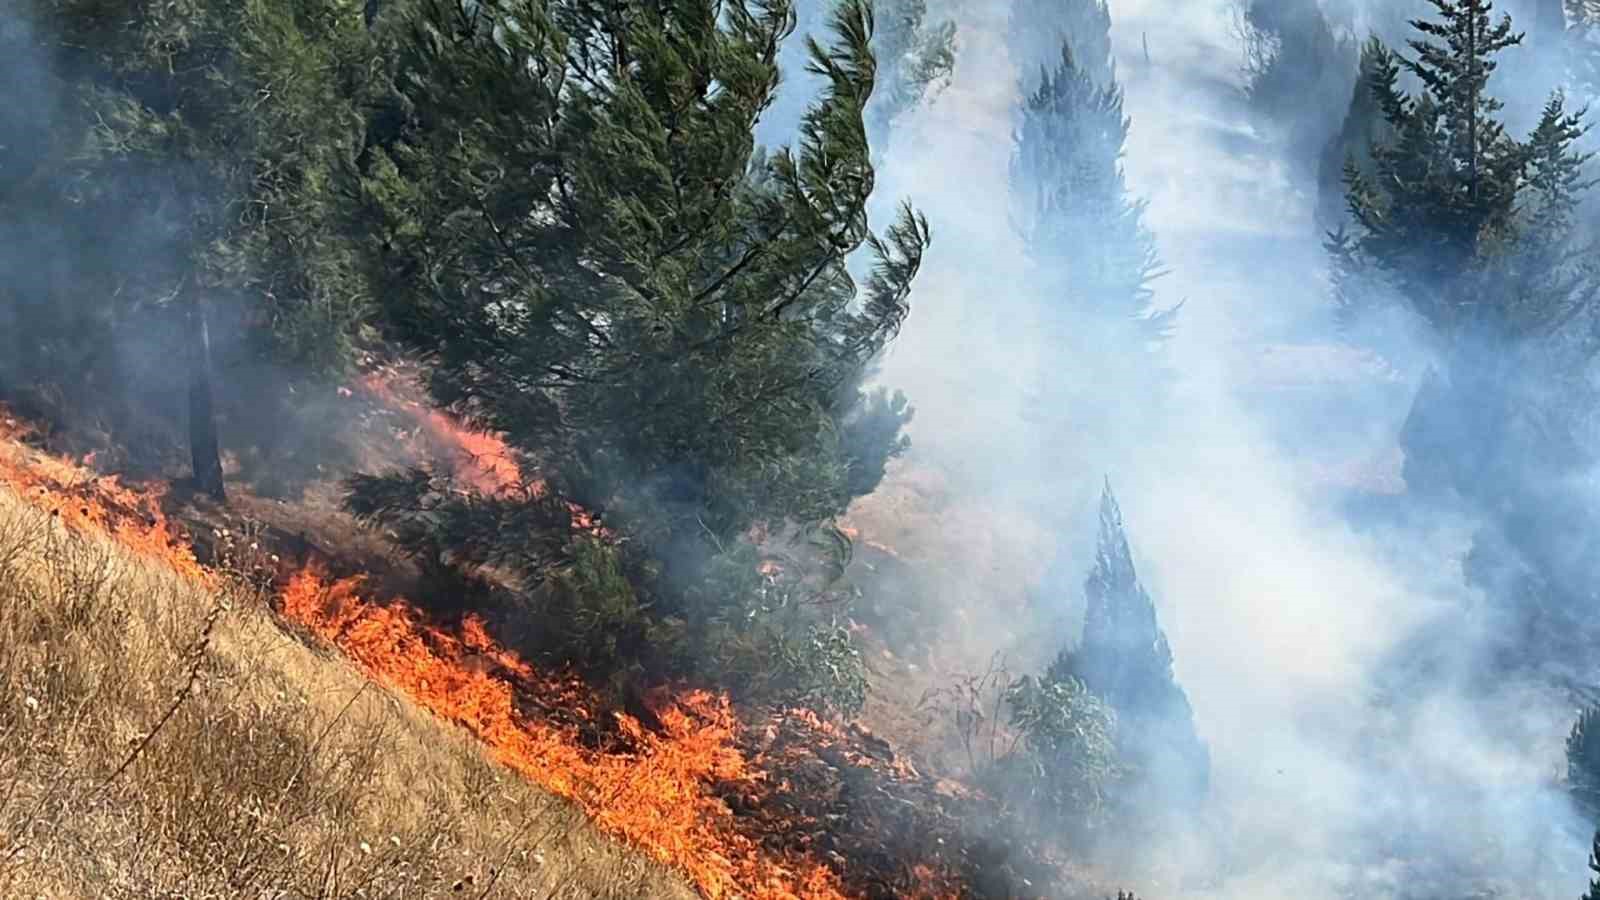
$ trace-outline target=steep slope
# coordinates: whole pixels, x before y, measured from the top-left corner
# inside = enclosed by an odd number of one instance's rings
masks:
[[[158,509],[116,510],[115,501],[139,502],[133,494],[102,483],[103,499],[83,493],[85,474],[7,439],[0,444],[0,756],[0,894],[47,897],[156,897],[352,896],[641,897],[692,897],[683,880],[600,834],[574,806],[521,780],[489,760],[479,746],[415,706],[285,632],[250,586],[200,569],[185,548],[170,541]],[[246,572],[265,559],[251,534],[218,536]]]

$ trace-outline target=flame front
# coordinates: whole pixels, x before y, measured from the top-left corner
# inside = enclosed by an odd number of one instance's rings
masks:
[[[684,872],[705,896],[800,900],[832,900],[843,897],[838,876],[807,854],[771,854],[740,830],[717,792],[766,780],[748,765],[736,742],[740,727],[726,697],[699,690],[656,689],[645,702],[662,727],[655,732],[624,713],[613,713],[611,722],[597,721],[598,699],[576,676],[543,672],[493,640],[480,619],[467,616],[458,628],[447,628],[402,598],[378,603],[363,595],[364,578],[332,579],[314,564],[289,576],[278,599],[279,613],[344,651],[373,678],[412,697],[418,704],[476,734],[498,761],[548,790],[578,804],[600,828]],[[161,508],[161,485],[125,486],[114,477],[98,477],[79,465],[28,450],[17,442],[28,429],[0,409],[0,482],[76,529],[110,535],[125,546],[214,588],[222,577],[201,565]],[[591,750],[582,738],[599,730],[615,735],[607,747]],[[502,491],[512,482],[497,480],[484,485]],[[506,474],[493,465],[481,472]]]
[[[647,702],[664,727],[660,734],[647,730],[630,715],[614,713],[619,745],[603,752],[584,749],[578,724],[561,725],[523,711],[525,705],[556,706],[590,723],[598,702],[578,679],[544,674],[490,639],[481,621],[469,616],[456,635],[429,621],[424,613],[403,599],[377,604],[362,597],[362,577],[333,580],[313,566],[294,574],[282,594],[282,612],[342,649],[375,679],[407,693],[432,711],[480,736],[498,761],[556,794],[576,802],[604,830],[687,872],[705,896],[716,898],[739,894],[760,898],[842,898],[832,873],[813,860],[771,860],[732,826],[730,809],[711,791],[714,785],[757,780],[734,743],[738,725],[726,698],[703,691],[656,691]]]
[[[99,476],[86,468],[49,455],[29,451],[19,442],[31,433],[31,429],[0,406],[0,481],[37,507],[45,509],[69,527],[106,534],[146,558],[159,560],[177,572],[213,587],[217,582],[215,574],[198,563],[190,545],[171,526],[161,506],[166,487],[156,484],[126,486],[115,476]]]

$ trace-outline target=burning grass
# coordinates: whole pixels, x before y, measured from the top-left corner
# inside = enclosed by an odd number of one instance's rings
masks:
[[[234,578],[202,565],[162,512],[159,485],[142,491],[0,440],[0,485],[9,485],[3,521],[23,522],[12,557],[35,559],[7,607],[33,619],[0,637],[16,648],[5,688],[26,706],[3,721],[60,731],[12,735],[0,778],[24,787],[0,808],[0,842],[32,884],[126,883],[130,894],[238,895],[290,884],[318,896],[347,893],[423,896],[475,880],[482,896],[675,896],[685,891],[665,870],[625,858],[597,829],[682,872],[704,897],[779,898],[1029,896],[1016,875],[1050,876],[1035,865],[1019,869],[981,835],[989,811],[978,796],[917,772],[880,739],[797,710],[763,713],[753,726],[741,723],[724,697],[679,686],[649,691],[633,714],[609,708],[578,677],[539,669],[504,647],[471,614],[446,622],[358,577],[334,578],[318,563],[240,567],[269,577],[280,617],[341,650],[376,681],[477,737],[486,756],[524,777],[508,780],[452,737],[276,628],[257,598],[240,595]],[[53,568],[53,546],[93,548],[118,569],[80,562]],[[60,653],[74,687],[38,688]],[[140,849],[96,857],[96,840]],[[317,683],[340,685],[338,691],[306,693]],[[53,769],[75,774],[53,783],[45,775]],[[233,596],[227,613],[208,599]]]
[[[838,898],[837,878],[823,866],[802,858],[773,860],[732,827],[730,809],[708,789],[714,783],[757,781],[733,741],[739,727],[725,699],[698,691],[657,691],[648,699],[662,732],[647,731],[634,717],[612,711],[610,724],[593,721],[602,705],[577,679],[544,674],[493,643],[476,619],[466,618],[459,634],[448,633],[404,600],[378,604],[363,599],[359,577],[334,581],[312,568],[295,574],[281,595],[284,614],[342,648],[375,678],[399,688],[438,714],[467,728],[484,740],[497,760],[553,792],[578,802],[599,826],[688,873],[705,896]],[[587,749],[585,731],[605,734],[605,749]],[[536,707],[560,709],[572,721],[562,724]]]
[[[127,501],[121,487],[0,443],[0,770],[0,895],[45,897],[460,896],[487,897],[692,897],[680,879],[599,835],[578,809],[504,772],[476,744],[283,632],[256,597],[214,573],[196,582],[191,555],[147,518],[149,507]]]

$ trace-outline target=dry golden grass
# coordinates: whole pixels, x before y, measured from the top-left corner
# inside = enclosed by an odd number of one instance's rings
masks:
[[[218,598],[103,541],[77,537],[0,486],[0,897],[254,898],[413,897],[693,897],[678,878],[599,835],[577,811],[490,763],[466,737],[363,679],[339,658],[315,651],[280,630],[261,601],[242,586]]]

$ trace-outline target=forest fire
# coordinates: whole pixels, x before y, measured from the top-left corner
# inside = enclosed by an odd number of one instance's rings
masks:
[[[930,846],[952,832],[902,810],[920,804],[947,827],[957,820],[922,801],[881,802],[927,782],[882,746],[801,711],[774,711],[754,729],[739,722],[725,696],[695,689],[658,687],[643,698],[653,724],[608,706],[576,675],[541,670],[495,641],[482,621],[470,615],[449,626],[402,598],[376,597],[364,576],[334,578],[314,561],[282,578],[276,604],[281,616],[340,649],[371,676],[481,739],[498,761],[544,788],[579,805],[599,828],[685,873],[704,896],[818,900],[848,897],[952,897],[962,895],[952,867],[902,845]],[[132,487],[22,445],[27,426],[0,413],[0,482],[77,528],[97,531],[208,585],[220,585],[223,575],[198,563],[179,526],[160,508],[166,494],[160,485]],[[869,808],[888,808],[897,826]],[[861,791],[863,776],[875,785]]]

